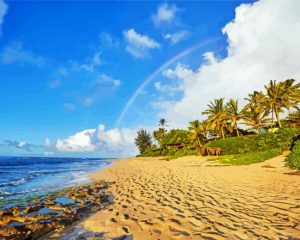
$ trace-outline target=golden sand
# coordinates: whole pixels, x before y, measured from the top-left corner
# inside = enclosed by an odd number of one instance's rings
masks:
[[[95,180],[117,181],[110,189],[115,196],[115,203],[109,208],[99,212],[85,220],[83,225],[87,230],[105,232],[107,237],[114,237],[128,233],[133,235],[135,240],[170,239],[289,239],[300,239],[300,176],[284,174],[291,171],[283,165],[284,156],[280,156],[262,163],[245,166],[225,166],[207,161],[201,157],[185,157],[169,161],[158,158],[140,158],[122,159],[111,167],[91,176]]]

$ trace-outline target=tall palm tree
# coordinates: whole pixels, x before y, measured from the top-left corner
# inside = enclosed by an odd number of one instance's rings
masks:
[[[259,133],[259,129],[268,124],[269,124],[271,119],[266,117],[270,114],[269,113],[263,106],[259,105],[251,105],[249,106],[245,106],[243,110],[242,109],[243,114],[243,118],[244,122],[241,123],[243,124],[252,127],[254,130],[255,128],[256,133]]]
[[[260,91],[254,91],[254,92],[250,94],[249,93],[247,98],[243,98],[248,101],[248,104],[244,107],[250,108],[248,107],[260,106],[264,107],[265,104],[264,104],[266,100],[266,96]],[[267,109],[266,109],[267,111],[269,110]]]
[[[154,131],[153,134],[154,139],[157,140],[157,141],[160,145],[161,141],[165,135],[165,133],[168,131],[164,128],[159,128],[159,129]]]
[[[225,109],[224,102],[224,98],[220,98],[218,99],[214,99],[214,102],[211,101],[206,110],[201,113],[208,116],[208,120],[207,118],[209,128],[213,131],[220,132],[223,139],[224,137],[225,139],[224,128],[225,128],[227,124],[226,119],[227,115]]]
[[[289,114],[286,118],[286,120],[290,122],[296,127],[300,127],[300,110],[298,107],[297,111],[294,112]]]
[[[164,128],[167,126],[167,121],[163,118],[161,118],[158,123],[159,129],[153,132],[153,136],[155,140],[157,140],[160,145],[161,141],[165,135],[165,133],[168,131]]]
[[[191,122],[190,121],[188,129],[190,134],[191,139],[196,141],[199,147],[199,148],[203,147],[202,141],[206,138],[207,131],[206,126],[206,125],[198,120],[196,120]]]
[[[274,113],[279,127],[283,127],[282,126],[280,119],[280,113],[284,112],[283,111],[283,108],[287,106],[284,100],[285,93],[285,89],[283,85],[283,83],[276,83],[276,80],[270,80],[269,84],[264,86],[266,90],[266,99],[265,103],[267,108],[271,110],[272,118],[272,123],[274,118]]]
[[[258,130],[262,127],[270,123],[270,119],[266,117],[270,114],[270,110],[265,104],[267,98],[266,97],[262,92],[258,91],[254,91],[254,92],[250,94],[249,93],[247,98],[244,99],[248,101],[248,102],[241,112],[242,118],[244,121],[242,124],[252,127],[258,134]]]
[[[162,117],[159,121],[159,122],[158,126],[163,127],[167,126],[167,121],[163,118]]]
[[[225,109],[225,110],[227,114],[227,119],[233,127],[233,129],[235,129],[237,136],[239,136],[238,125],[239,120],[242,119],[243,115],[243,112],[241,111],[239,111],[238,104],[238,100],[230,99],[228,103],[226,104]]]
[[[288,79],[283,82],[280,82],[280,84],[283,89],[283,104],[288,111],[290,115],[290,110],[297,107],[300,101],[300,83],[295,84],[294,85],[295,81],[294,79]]]

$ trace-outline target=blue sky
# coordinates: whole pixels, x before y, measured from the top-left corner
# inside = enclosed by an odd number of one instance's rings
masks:
[[[181,76],[175,74],[175,70],[185,72],[189,75],[196,73],[201,66],[211,65],[228,57],[230,30],[223,32],[224,26],[236,18],[235,9],[245,2],[246,10],[255,10],[250,1],[231,1],[149,2],[145,1],[111,2],[48,2],[2,2],[0,6],[1,35],[0,40],[0,131],[0,155],[28,155],[97,156],[117,156],[123,152],[124,148],[130,148],[124,139],[123,130],[129,135],[132,143],[133,133],[140,125],[151,129],[161,115],[173,116],[161,108],[171,103],[179,103],[186,95],[185,88],[186,84]],[[119,118],[128,101],[143,82],[162,65],[172,59],[156,74],[148,85],[141,90],[122,119]],[[109,142],[118,142],[117,146],[108,146]],[[80,133],[77,140],[70,137]],[[99,143],[94,145],[95,137]],[[181,124],[174,122],[174,127]],[[98,127],[100,123],[106,127]],[[171,122],[175,119],[167,119]]]

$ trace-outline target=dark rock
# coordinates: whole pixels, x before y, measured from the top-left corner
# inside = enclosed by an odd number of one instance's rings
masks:
[[[123,235],[119,237],[114,238],[111,240],[133,240],[133,235],[132,234],[130,235]]]
[[[127,233],[129,233],[129,231],[128,227],[123,226],[122,229]]]
[[[33,199],[27,205],[13,206],[0,212],[0,239],[12,239],[17,240],[22,239],[36,239],[54,230],[59,231],[70,225],[81,218],[106,206],[113,202],[113,197],[107,190],[108,184],[101,182],[92,184],[69,188],[59,193]],[[82,239],[96,239],[100,237],[85,233]],[[131,238],[123,238],[127,240]],[[127,228],[123,230],[126,232]]]

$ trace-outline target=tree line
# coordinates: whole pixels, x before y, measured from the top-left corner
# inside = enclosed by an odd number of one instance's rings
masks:
[[[295,79],[286,79],[288,80],[278,82],[272,79],[268,84],[264,86],[264,92],[260,91],[254,91],[244,98],[246,104],[241,107],[238,99],[230,99],[227,103],[224,98],[215,99],[208,104],[206,109],[201,114],[207,118],[201,121],[195,120],[190,122],[187,130],[175,129],[168,132],[166,128],[168,122],[163,118],[159,120],[158,129],[151,133],[144,129],[140,129],[137,133],[135,143],[139,149],[140,153],[143,154],[148,151],[160,149],[164,150],[166,147],[175,146],[182,148],[188,145],[200,148],[207,142],[213,139],[244,135],[251,134],[258,134],[267,130],[271,131],[283,127],[300,127],[300,110],[299,106],[300,98],[300,83],[296,83]],[[282,119],[284,112],[286,117]]]

